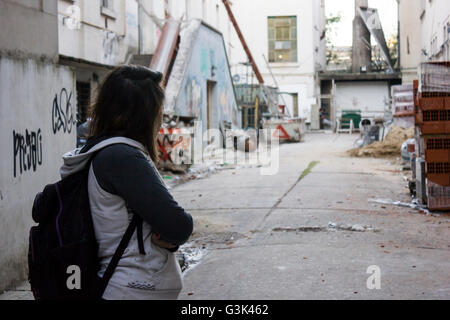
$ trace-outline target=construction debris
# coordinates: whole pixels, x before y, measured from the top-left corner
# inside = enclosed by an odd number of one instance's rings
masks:
[[[384,157],[397,156],[401,155],[401,147],[404,141],[411,138],[414,138],[414,128],[407,129],[400,127],[392,126],[389,131],[384,141],[378,141],[366,146],[349,150],[348,154],[353,157],[370,157],[379,158]]]
[[[367,225],[362,225],[358,224],[352,225],[344,224],[340,224],[333,222],[329,222],[327,227],[315,226],[307,226],[292,228],[294,227],[281,227],[273,228],[271,232],[293,232],[297,233],[302,232],[319,232],[340,231],[346,231],[363,232],[367,231],[378,232],[379,230],[371,226]]]
[[[368,199],[368,202],[381,204],[398,206],[402,207],[406,207],[417,210],[421,213],[425,213],[426,215],[430,215],[430,212],[419,204],[417,199],[414,199],[409,203],[399,201],[395,201],[390,199]]]

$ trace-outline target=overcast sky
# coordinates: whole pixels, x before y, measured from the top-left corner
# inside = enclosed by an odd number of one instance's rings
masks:
[[[352,26],[354,15],[354,0],[325,0],[326,9],[326,15],[341,13],[342,19],[340,23],[335,28],[337,34],[330,34],[329,36],[335,46],[352,46]],[[397,32],[397,0],[369,0],[369,7],[378,9],[379,14],[385,35],[386,38]]]

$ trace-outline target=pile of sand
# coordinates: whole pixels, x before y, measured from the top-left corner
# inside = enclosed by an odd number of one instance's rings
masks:
[[[348,153],[350,156],[357,157],[373,157],[377,158],[382,157],[397,156],[401,155],[401,149],[402,143],[406,140],[414,137],[414,127],[407,129],[400,127],[392,126],[386,136],[384,141],[378,141],[366,146],[349,150]]]

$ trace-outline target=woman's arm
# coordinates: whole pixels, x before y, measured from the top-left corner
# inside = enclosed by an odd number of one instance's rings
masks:
[[[193,230],[193,221],[191,215],[184,210],[172,197],[166,187],[161,181],[156,170],[148,161],[140,150],[125,144],[116,144],[104,148],[96,155],[93,161],[93,169],[98,182],[103,189],[108,192],[122,197],[126,202],[127,206],[141,216],[152,228],[152,230],[160,234],[162,240],[176,245],[180,245],[187,241]]]

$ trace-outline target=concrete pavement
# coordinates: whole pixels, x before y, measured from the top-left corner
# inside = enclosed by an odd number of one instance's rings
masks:
[[[223,171],[204,180],[194,181],[174,189],[174,195],[193,215],[196,222],[194,238],[196,243],[207,247],[207,253],[200,264],[185,274],[185,286],[180,299],[446,299],[450,298],[450,227],[448,215],[439,217],[422,215],[412,209],[369,203],[370,198],[388,198],[407,202],[411,200],[399,165],[385,159],[356,159],[345,156],[344,151],[351,148],[356,136],[344,135],[308,134],[303,144],[282,144],[279,174],[272,176],[260,176],[258,168]],[[367,268],[372,265],[379,266],[381,271],[381,289],[368,290],[366,283],[368,278]],[[362,232],[328,228],[330,221],[336,225],[365,226],[374,228]],[[312,161],[320,161],[305,178],[297,180]]]
[[[179,299],[450,299],[450,232],[449,215],[428,216],[408,208],[372,203],[367,199],[386,198],[407,202],[411,201],[401,168],[394,160],[348,158],[344,152],[351,147],[357,135],[308,134],[302,143],[281,145],[279,173],[272,176],[262,176],[257,167],[222,170],[204,179],[194,180],[172,189],[175,199],[193,215],[195,222],[194,234],[189,246],[203,248],[205,254],[199,264],[186,270],[184,279],[185,285]],[[379,266],[381,273],[381,289],[368,289],[366,283],[369,276],[367,268],[373,265]],[[16,299],[31,298],[30,292],[23,288],[0,295],[0,299]],[[316,161],[320,162],[307,173],[308,166]]]

